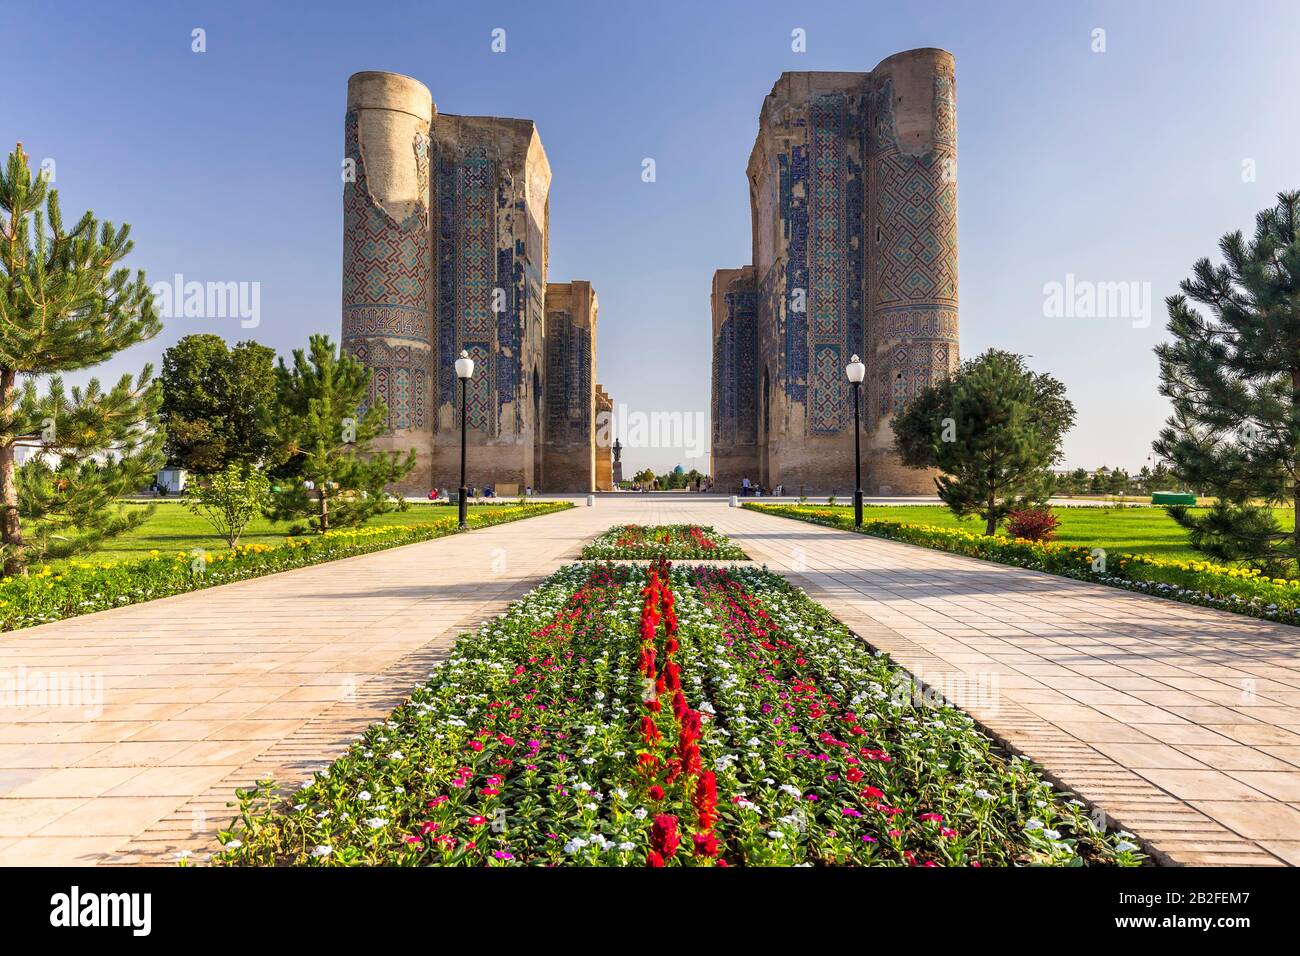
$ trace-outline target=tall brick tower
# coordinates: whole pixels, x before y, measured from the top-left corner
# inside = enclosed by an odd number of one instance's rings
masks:
[[[872,71],[870,86],[868,225],[871,248],[868,299],[867,346],[861,357],[867,363],[864,466],[877,493],[884,489],[900,494],[933,494],[933,473],[903,467],[894,454],[890,416],[929,385],[954,370],[958,360],[958,294],[955,83],[953,55],[938,49],[922,49],[890,56]]]
[[[429,174],[430,126],[435,111],[429,90],[415,79],[390,73],[362,72],[349,78],[345,127],[344,238],[343,246],[342,347],[371,368],[370,401],[380,398],[389,406],[389,431],[374,442],[379,450],[417,449],[417,466],[398,490],[419,492],[430,487],[433,426],[431,363],[433,346]]]
[[[891,56],[870,73],[828,72],[782,74],[764,101],[748,170],[752,223],[752,266],[715,273],[712,303],[714,340],[713,465],[718,488],[732,491],[743,478],[792,492],[849,494],[853,488],[852,393],[843,368],[856,353],[870,368],[863,398],[864,488],[868,493],[931,494],[932,474],[903,468],[893,454],[889,416],[926,385],[951,371],[957,360],[955,117],[953,57],[942,50],[924,49]]]
[[[345,133],[343,347],[371,369],[369,403],[382,399],[389,409],[388,431],[375,443],[380,449],[417,450],[417,468],[392,490],[422,496],[432,487],[455,488],[459,483],[461,401],[453,364],[462,349],[476,360],[466,402],[468,482],[478,489],[491,485],[502,497],[526,491],[589,492],[596,488],[599,455],[595,364],[597,298],[590,282],[557,283],[548,289],[550,167],[536,126],[531,120],[438,113],[428,89],[412,78],[390,73],[364,71],[349,78]]]

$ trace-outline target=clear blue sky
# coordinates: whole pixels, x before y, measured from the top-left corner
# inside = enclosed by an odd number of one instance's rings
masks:
[[[394,70],[423,80],[443,112],[533,117],[552,163],[551,279],[591,279],[600,295],[599,380],[633,410],[708,411],[710,364],[709,288],[712,271],[749,262],[750,224],[744,171],[762,100],[782,70],[868,70],[892,52],[928,45],[952,50],[957,61],[962,351],[968,357],[993,345],[1019,351],[1066,382],[1080,415],[1066,448],[1068,465],[1140,467],[1164,416],[1151,347],[1164,336],[1163,300],[1226,230],[1247,228],[1280,188],[1300,188],[1300,127],[1294,109],[1300,5],[1288,2],[1010,3],[401,3],[11,3],[2,15],[9,93],[0,105],[0,137],[9,149],[20,138],[34,161],[52,157],[67,218],[85,209],[133,225],[136,251],[129,261],[156,281],[182,272],[188,279],[261,282],[261,326],[245,332],[235,320],[172,320],[158,339],[120,356],[104,372],[133,370],[185,334],[211,330],[234,340],[250,336],[285,352],[317,330],[339,334],[343,117],[347,76],[358,70]],[[1150,282],[1156,313],[1149,329],[1120,318],[1045,318],[1043,286],[1069,274],[1093,282]],[[628,459],[632,466],[670,467],[682,457],[671,449]],[[490,52],[490,31],[507,29],[507,54]],[[641,183],[641,159],[656,158],[658,182]],[[207,53],[190,52],[194,27],[207,30]],[[808,52],[791,52],[790,32],[807,30]],[[1106,29],[1106,53],[1093,53],[1092,30]],[[1242,161],[1254,160],[1256,181],[1243,182]]]

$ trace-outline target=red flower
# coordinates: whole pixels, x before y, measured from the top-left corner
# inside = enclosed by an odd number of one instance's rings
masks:
[[[652,800],[659,801],[663,799],[665,795],[665,792],[661,786],[654,785],[649,788],[648,795]]]
[[[704,833],[698,833],[693,836],[694,849],[695,855],[699,856],[712,857],[716,856],[719,850],[719,845],[716,837],[711,831]]]
[[[647,854],[646,866],[652,868],[661,868],[666,865],[662,856],[654,850],[650,850]]]
[[[652,849],[660,854],[665,859],[672,857],[676,852],[680,844],[680,838],[678,830],[678,820],[674,815],[662,814],[657,816],[651,829],[651,839]]]
[[[717,802],[716,777],[714,771],[708,771],[700,775],[692,799],[693,805],[697,812],[698,827],[702,830],[710,830],[717,818],[716,806]]]
[[[652,716],[647,715],[642,717],[641,724],[641,731],[643,739],[648,745],[662,739],[662,735],[659,730]]]

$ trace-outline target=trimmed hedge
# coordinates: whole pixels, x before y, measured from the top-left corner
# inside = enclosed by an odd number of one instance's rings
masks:
[[[1102,549],[976,533],[964,530],[885,520],[865,521],[861,532],[869,535],[1054,574],[1285,623],[1300,624],[1300,580],[1267,577],[1256,569],[1219,566],[1210,562],[1169,560],[1131,553],[1106,554]],[[853,531],[853,515],[823,507],[748,503],[743,506],[752,510]]]
[[[110,564],[71,561],[57,568],[46,566],[29,574],[0,581],[0,630],[9,631],[200,589],[442,537],[458,532],[458,518],[455,514],[422,524],[377,526],[335,530],[319,535],[286,538],[281,545],[248,544],[224,551],[153,553],[144,560]],[[571,502],[560,501],[510,506],[469,514],[468,527],[476,529],[572,508]]]

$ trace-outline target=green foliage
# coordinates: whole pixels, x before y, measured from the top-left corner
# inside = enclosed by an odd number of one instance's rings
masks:
[[[1268,577],[1256,570],[1221,566],[1200,560],[1167,559],[1145,554],[1131,554],[1085,544],[1015,539],[1002,535],[983,535],[965,529],[887,520],[867,520],[861,528],[862,533],[1005,564],[1047,572],[1180,601],[1292,624],[1300,624],[1300,580]],[[799,508],[791,505],[746,503],[750,509],[853,531],[853,516],[845,511],[814,507]],[[1079,512],[1101,510],[1081,507]]]
[[[272,450],[270,420],[276,385],[274,350],[251,341],[241,342],[230,348],[222,337],[210,334],[187,335],[164,353],[161,380],[163,387],[162,420],[167,430],[166,451],[170,464],[201,474],[219,472],[231,464],[252,465],[265,463]]]
[[[1277,572],[1295,570],[1300,559],[1300,536],[1277,525],[1259,503],[1294,503],[1300,496],[1300,200],[1300,192],[1279,193],[1277,205],[1257,214],[1254,237],[1248,241],[1239,230],[1225,235],[1218,244],[1224,263],[1216,266],[1204,257],[1194,264],[1192,277],[1181,282],[1181,293],[1167,299],[1171,340],[1156,347],[1163,395],[1170,400],[1174,411],[1153,447],[1158,455],[1170,462],[1174,474],[1187,485],[1220,501],[1208,515],[1198,517],[1178,508],[1169,513],[1188,529],[1194,546],[1215,559],[1246,562]]]
[[[386,428],[388,410],[381,401],[365,407],[370,373],[354,356],[338,352],[327,335],[312,335],[307,350],[294,350],[292,369],[281,359],[276,372],[276,396],[274,432],[278,460],[284,463],[275,471],[271,502],[266,513],[273,520],[309,519],[309,526],[316,532],[358,525],[374,515],[406,506],[405,502],[386,493],[385,486],[401,479],[415,466],[415,453],[383,452],[374,449],[372,443]]]
[[[259,543],[240,545],[228,551],[211,552],[183,550],[120,563],[97,564],[74,559],[56,569],[46,566],[32,573],[0,580],[0,630],[8,631],[237,581],[458,533],[458,516],[450,514],[424,523],[337,530],[318,536],[292,538],[273,546]],[[493,507],[469,514],[468,523],[474,529],[568,509],[571,502],[536,502],[522,508],[513,506]]]
[[[96,380],[67,394],[58,373],[91,367],[158,333],[160,325],[144,274],[117,266],[132,250],[129,226],[100,222],[88,210],[71,229],[65,228],[57,195],[44,177],[33,173],[19,143],[0,174],[0,511],[5,575],[18,574],[33,557],[54,557],[86,550],[139,523],[113,503],[116,496],[144,485],[161,460],[157,424],[159,397],[147,368],[133,380],[127,375],[106,392]],[[20,446],[37,449],[34,459],[18,469],[16,450]],[[39,394],[32,377],[54,375],[45,394]]]
[[[192,483],[186,491],[187,505],[193,513],[204,518],[226,540],[229,547],[235,547],[245,529],[254,518],[261,513],[269,499],[270,483],[265,474],[255,467],[231,463],[222,471]]]
[[[1064,385],[1048,374],[1031,372],[1019,356],[996,349],[964,363],[954,375],[926,389],[892,419],[896,450],[906,466],[938,469],[941,473],[936,482],[938,495],[959,516],[979,514],[991,535],[1006,514],[1044,502],[1054,489],[1050,466],[1060,458],[1062,438],[1074,422],[1075,410],[1065,395]]]
[[[134,380],[126,374],[106,393],[97,379],[67,391],[60,376],[53,377],[44,393],[38,391],[35,380],[27,378],[17,411],[21,420],[45,423],[32,455],[17,472],[18,506],[24,528],[23,562],[53,560],[91,551],[107,540],[139,526],[151,514],[151,509],[128,509],[119,500],[148,484],[161,460],[161,435],[140,425],[155,418],[162,394],[148,367]]]

